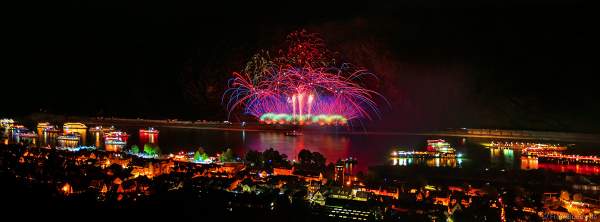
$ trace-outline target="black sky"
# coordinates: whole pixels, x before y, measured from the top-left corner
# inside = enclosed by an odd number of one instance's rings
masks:
[[[597,72],[597,10],[581,1],[512,3],[479,3],[475,1],[451,5],[433,1],[382,3],[325,3],[321,2],[255,3],[221,2],[217,5],[200,2],[97,1],[75,2],[45,3],[16,6],[8,14],[4,44],[7,58],[3,73],[4,99],[0,115],[22,115],[41,110],[57,114],[190,119],[223,119],[227,115],[219,101],[227,80],[233,71],[239,70],[250,56],[258,50],[272,48],[282,43],[286,34],[301,28],[320,33],[331,48],[341,53],[347,61],[367,68],[382,78],[377,87],[391,102],[391,107],[382,107],[383,118],[369,123],[375,128],[398,129],[465,127],[482,127],[600,132],[600,103],[595,76]]]

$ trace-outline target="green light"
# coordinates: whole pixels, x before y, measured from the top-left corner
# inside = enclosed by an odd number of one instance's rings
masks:
[[[316,115],[298,115],[294,116],[289,114],[281,113],[265,113],[259,118],[261,122],[264,122],[268,124],[273,123],[296,123],[296,122],[308,124],[315,124],[326,125],[324,124],[331,125],[331,124],[338,125],[343,125],[347,124],[347,120],[344,116],[335,114],[331,115],[322,114]]]

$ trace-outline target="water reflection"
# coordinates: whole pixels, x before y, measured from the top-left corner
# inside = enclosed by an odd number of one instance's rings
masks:
[[[258,132],[258,138],[254,137],[250,137],[246,138],[246,149],[256,150],[261,152],[269,148],[273,148],[288,156],[288,159],[296,160],[298,154],[302,149],[306,149],[318,152],[322,154],[326,157],[328,162],[334,162],[338,160],[349,158],[350,141],[346,136],[342,135],[320,134],[306,134],[302,136],[286,136],[285,134],[278,132]],[[245,134],[241,135],[245,138]]]
[[[54,132],[42,132],[44,133],[38,135],[40,135],[40,145],[45,147],[57,145],[57,141],[58,133]]]
[[[94,142],[95,147],[101,147],[102,143],[102,139],[103,135],[99,132],[92,132],[92,138]]]
[[[518,167],[518,165],[515,165],[516,163],[515,159],[519,159],[515,157],[520,157],[518,151],[510,150],[512,149],[507,149],[489,148],[490,156],[490,166],[492,167],[505,168],[511,168]]]
[[[37,138],[35,137],[22,137],[16,134],[13,134],[12,137],[12,141],[14,141],[16,143],[28,145],[37,145]]]
[[[514,163],[514,159],[515,159],[514,155],[514,151],[510,149],[506,149],[502,150],[504,161],[507,165],[513,165]]]
[[[125,147],[125,145],[117,144],[105,144],[104,147],[105,150],[108,151],[113,152],[117,152],[122,151]]]
[[[201,146],[211,155],[223,151],[227,148],[231,148],[238,155],[243,155],[249,150],[263,151],[272,147],[292,160],[297,159],[298,152],[303,149],[321,153],[327,158],[327,162],[335,162],[351,157],[358,160],[358,164],[351,166],[355,172],[364,171],[370,166],[386,164],[390,164],[389,153],[395,147],[408,147],[416,149],[426,147],[425,141],[429,139],[440,139],[422,136],[374,135],[334,134],[330,133],[306,132],[301,136],[287,136],[281,132],[231,131],[176,129],[165,128],[160,131],[161,137],[159,141],[158,133],[138,133],[140,128],[130,127],[121,128],[126,132],[133,133],[127,145],[105,145],[102,132],[92,132],[74,131],[73,127],[70,132],[79,132],[83,141],[87,136],[87,141],[67,142],[63,145],[74,146],[80,145],[93,146],[110,151],[128,150],[131,144],[137,144],[142,153],[146,144],[153,145],[148,147],[160,147],[166,153],[175,153],[181,151],[194,151]],[[554,172],[571,172],[585,174],[600,174],[600,166],[582,165],[563,165],[552,163],[542,163],[532,158],[525,158],[521,156],[520,151],[507,149],[488,149],[479,145],[478,141],[472,139],[466,140],[462,138],[442,138],[456,146],[457,150],[464,154],[468,159],[440,158],[399,158],[391,161],[393,165],[404,166],[420,165],[428,167],[460,167],[465,168],[472,167],[481,168],[494,167],[517,170],[534,170],[539,169],[550,170]],[[7,137],[3,138],[2,143],[35,143],[41,146],[55,146],[59,144],[57,137],[63,132],[43,132],[36,138],[27,139],[14,137],[10,131],[3,130]],[[597,153],[593,145],[588,149],[591,155]],[[579,146],[577,152],[582,152]]]
[[[533,157],[521,157],[521,170],[535,170],[539,169],[557,173],[572,173],[588,175],[596,175],[600,174],[600,166],[595,165],[577,164],[562,164],[547,162],[539,162],[537,158]]]
[[[538,164],[538,160],[537,158],[527,157],[522,157],[521,160],[521,168],[519,169],[526,170],[533,170],[538,169],[539,165]]]
[[[58,146],[63,147],[68,147],[73,148],[78,147],[80,143],[79,139],[66,138],[60,139],[59,137],[58,142]]]
[[[153,133],[141,132],[139,134],[139,139],[141,144],[158,144],[158,135],[157,133]]]

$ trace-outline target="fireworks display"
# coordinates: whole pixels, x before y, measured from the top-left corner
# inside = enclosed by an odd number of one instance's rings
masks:
[[[234,77],[229,81],[229,88],[225,93],[224,97],[230,99],[226,102],[230,112],[240,107],[248,114],[254,116],[264,123],[269,124],[295,124],[344,125],[355,119],[371,119],[373,114],[377,115],[378,109],[373,97],[382,96],[374,91],[366,88],[361,84],[365,79],[374,75],[363,69],[356,68],[346,63],[337,66],[334,59],[324,45],[323,41],[315,34],[299,31],[288,35],[288,49],[276,58],[271,58],[267,51],[262,51],[255,55],[243,71],[234,73]]]

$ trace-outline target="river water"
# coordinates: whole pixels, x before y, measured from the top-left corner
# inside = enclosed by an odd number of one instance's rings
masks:
[[[399,135],[328,133],[320,132],[306,132],[300,136],[287,136],[284,132],[270,131],[240,131],[196,129],[161,128],[158,135],[140,134],[137,128],[115,126],[130,134],[127,146],[104,146],[101,134],[86,132],[84,144],[111,151],[126,149],[135,144],[142,148],[145,143],[153,143],[158,145],[163,154],[194,151],[201,146],[210,156],[229,148],[241,156],[249,150],[263,151],[271,147],[288,156],[290,160],[296,159],[299,152],[303,149],[321,153],[327,158],[327,163],[351,157],[358,160],[355,170],[364,171],[370,166],[387,164],[403,166],[414,165],[423,165],[429,167],[457,167],[510,169],[515,170],[546,169],[555,172],[573,172],[583,174],[600,174],[600,166],[575,164],[569,165],[562,165],[551,163],[541,163],[535,160],[522,157],[518,151],[493,149],[485,148],[482,144],[492,141],[485,139],[472,139],[452,137],[448,138],[429,136]],[[454,159],[391,159],[390,155],[393,150],[424,150],[427,139],[445,139],[462,154],[462,158]],[[45,146],[56,146],[56,134],[43,134],[36,139],[17,138],[13,136],[4,139],[4,143],[19,142],[34,142],[38,145]],[[571,153],[600,155],[600,144],[576,144],[568,150]]]

